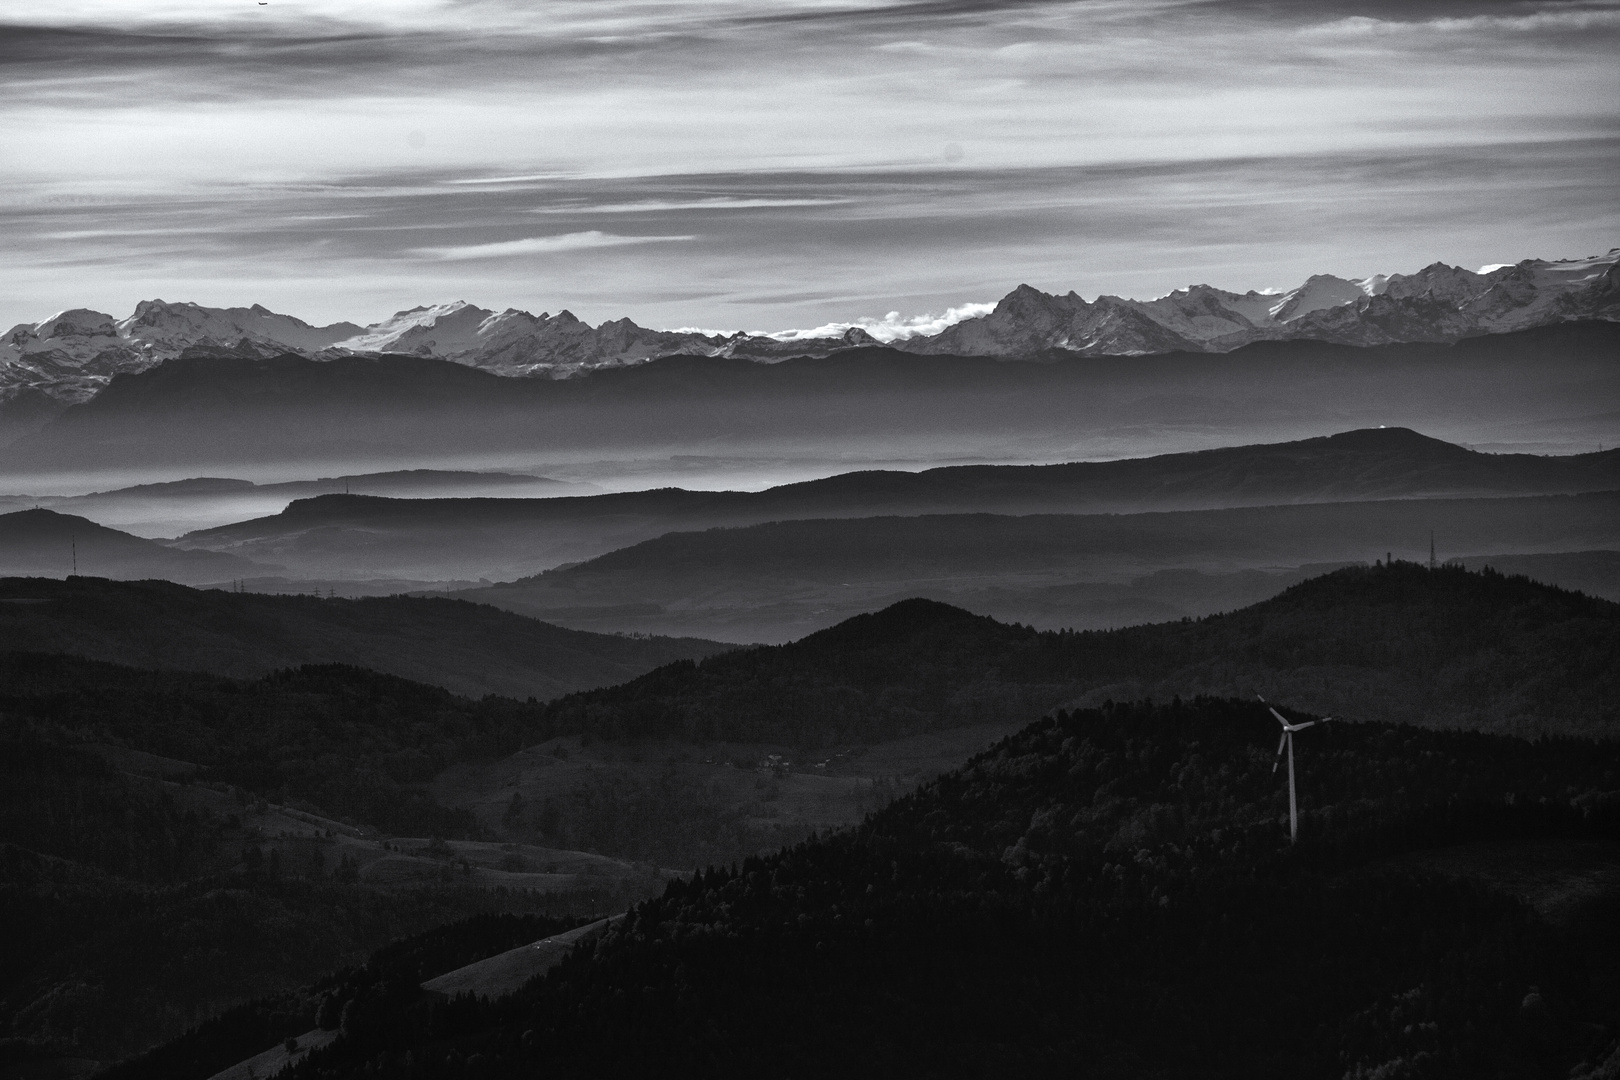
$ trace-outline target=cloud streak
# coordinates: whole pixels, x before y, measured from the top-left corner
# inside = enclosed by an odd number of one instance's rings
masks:
[[[509,258],[580,251],[601,248],[694,240],[695,236],[632,236],[611,234],[596,230],[458,246],[416,249],[414,253],[424,257],[453,261]]]

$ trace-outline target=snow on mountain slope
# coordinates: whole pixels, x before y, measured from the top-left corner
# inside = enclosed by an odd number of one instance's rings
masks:
[[[1131,301],[1113,297],[1100,297],[1098,302],[1109,300],[1134,307],[1162,326],[1189,340],[1215,347],[1228,340],[1236,339],[1251,340],[1257,326],[1270,324],[1271,320],[1256,301],[1260,299],[1259,294],[1239,295],[1205,285],[1197,285],[1147,302]]]
[[[333,343],[337,347],[356,352],[386,352],[440,355],[466,351],[477,344],[479,327],[494,313],[462,301],[418,307],[399,312],[385,320],[358,330],[354,335]]]
[[[1530,260],[1486,268],[1484,273],[1437,262],[1412,274],[1377,275],[1357,280],[1317,274],[1290,292],[1236,293],[1201,284],[1146,301],[1103,295],[1089,303],[1076,294],[1052,295],[1022,284],[984,314],[960,317],[939,331],[896,338],[888,347],[916,353],[993,356],[1134,355],[1171,351],[1223,352],[1260,340],[1306,338],[1358,345],[1411,341],[1445,341],[1575,319],[1620,319],[1620,248],[1598,257],[1560,261]],[[462,301],[407,309],[368,327],[346,322],[320,327],[260,307],[219,308],[144,300],[126,320],[86,309],[67,310],[35,324],[21,324],[0,337],[0,405],[22,402],[54,408],[87,400],[119,372],[136,372],[193,349],[247,356],[296,353],[316,359],[344,353],[412,354],[448,360],[507,376],[558,377],[680,353],[768,360],[880,344],[857,324],[821,335],[790,332],[769,335],[643,328],[627,318],[590,326],[566,310],[536,315],[512,308],[497,313]]]
[[[257,304],[249,308],[208,308],[192,303],[171,303],[155,300],[138,303],[133,316],[117,324],[121,335],[138,344],[144,352],[166,358],[192,347],[234,348],[244,341],[278,350],[318,351],[360,331],[361,327],[346,322],[316,328],[294,317],[274,313]]]
[[[1620,266],[1612,251],[1607,257],[1575,261],[1553,262],[1526,260],[1514,266],[1500,268],[1484,276],[1490,287],[1470,299],[1467,309],[1491,332],[1502,332],[1529,327],[1567,313],[1577,317],[1590,308],[1591,301],[1606,294],[1612,302],[1620,291]]]
[[[1356,303],[1371,292],[1365,283],[1352,281],[1329,275],[1313,275],[1304,284],[1281,298],[1268,309],[1270,320],[1277,323],[1285,323],[1320,310]]]
[[[402,353],[438,357],[508,376],[546,375],[558,377],[594,367],[636,362],[697,347],[707,354],[719,351],[727,341],[724,337],[644,329],[628,319],[608,321],[593,329],[568,311],[535,315],[514,308],[497,313],[461,302],[403,311],[339,343],[335,347],[355,352]]]
[[[31,393],[73,404],[88,399],[119,370],[138,370],[140,359],[123,336],[112,316],[82,308],[62,312],[35,324],[23,324],[11,329],[0,342],[0,395],[9,400]]]
[[[288,351],[314,353],[361,329],[350,322],[320,328],[261,307],[214,309],[192,303],[140,302],[131,316],[118,322],[109,314],[82,309],[67,310],[39,323],[15,326],[0,341],[0,401],[9,401],[31,392],[69,404],[88,400],[116,374],[141,371],[193,348],[274,355]]]
[[[1287,294],[1233,293],[1202,285],[1144,302],[1103,295],[1090,305],[1074,294],[1053,297],[1023,285],[986,316],[964,320],[933,337],[895,343],[895,348],[928,353],[960,352],[999,356],[1034,355],[1058,350],[1092,354],[1126,355],[1175,350],[1222,352],[1259,340],[1312,339],[1355,345],[1454,340],[1477,334],[1504,332],[1573,319],[1620,319],[1620,248],[1599,257],[1561,261],[1527,260],[1481,273],[1437,262],[1411,275],[1378,275],[1357,281],[1319,274]]]

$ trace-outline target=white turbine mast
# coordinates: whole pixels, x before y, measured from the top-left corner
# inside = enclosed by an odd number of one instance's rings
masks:
[[[1256,694],[1260,701],[1268,706],[1269,710],[1282,726],[1282,733],[1273,767],[1273,774],[1275,774],[1285,748],[1287,752],[1290,815],[1290,843],[1296,843],[1298,827],[1293,744],[1294,733],[1321,723],[1328,723],[1334,718],[1330,717],[1298,724],[1292,724],[1264,699],[1262,695]]]

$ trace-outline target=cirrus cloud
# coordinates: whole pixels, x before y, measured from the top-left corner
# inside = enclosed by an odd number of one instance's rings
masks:
[[[611,234],[596,230],[458,246],[417,248],[415,254],[438,259],[456,261],[516,257],[539,254],[547,254],[649,243],[688,241],[696,238],[690,235],[658,236],[636,236]]]

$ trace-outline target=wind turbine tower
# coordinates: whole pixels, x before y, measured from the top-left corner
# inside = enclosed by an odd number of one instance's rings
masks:
[[[1274,775],[1285,748],[1287,752],[1290,817],[1290,843],[1297,843],[1297,805],[1293,745],[1293,734],[1317,724],[1330,722],[1333,718],[1328,716],[1319,721],[1310,721],[1299,724],[1291,724],[1261,696],[1257,694],[1261,702],[1267,704],[1269,710],[1282,726],[1282,733],[1273,767]]]

